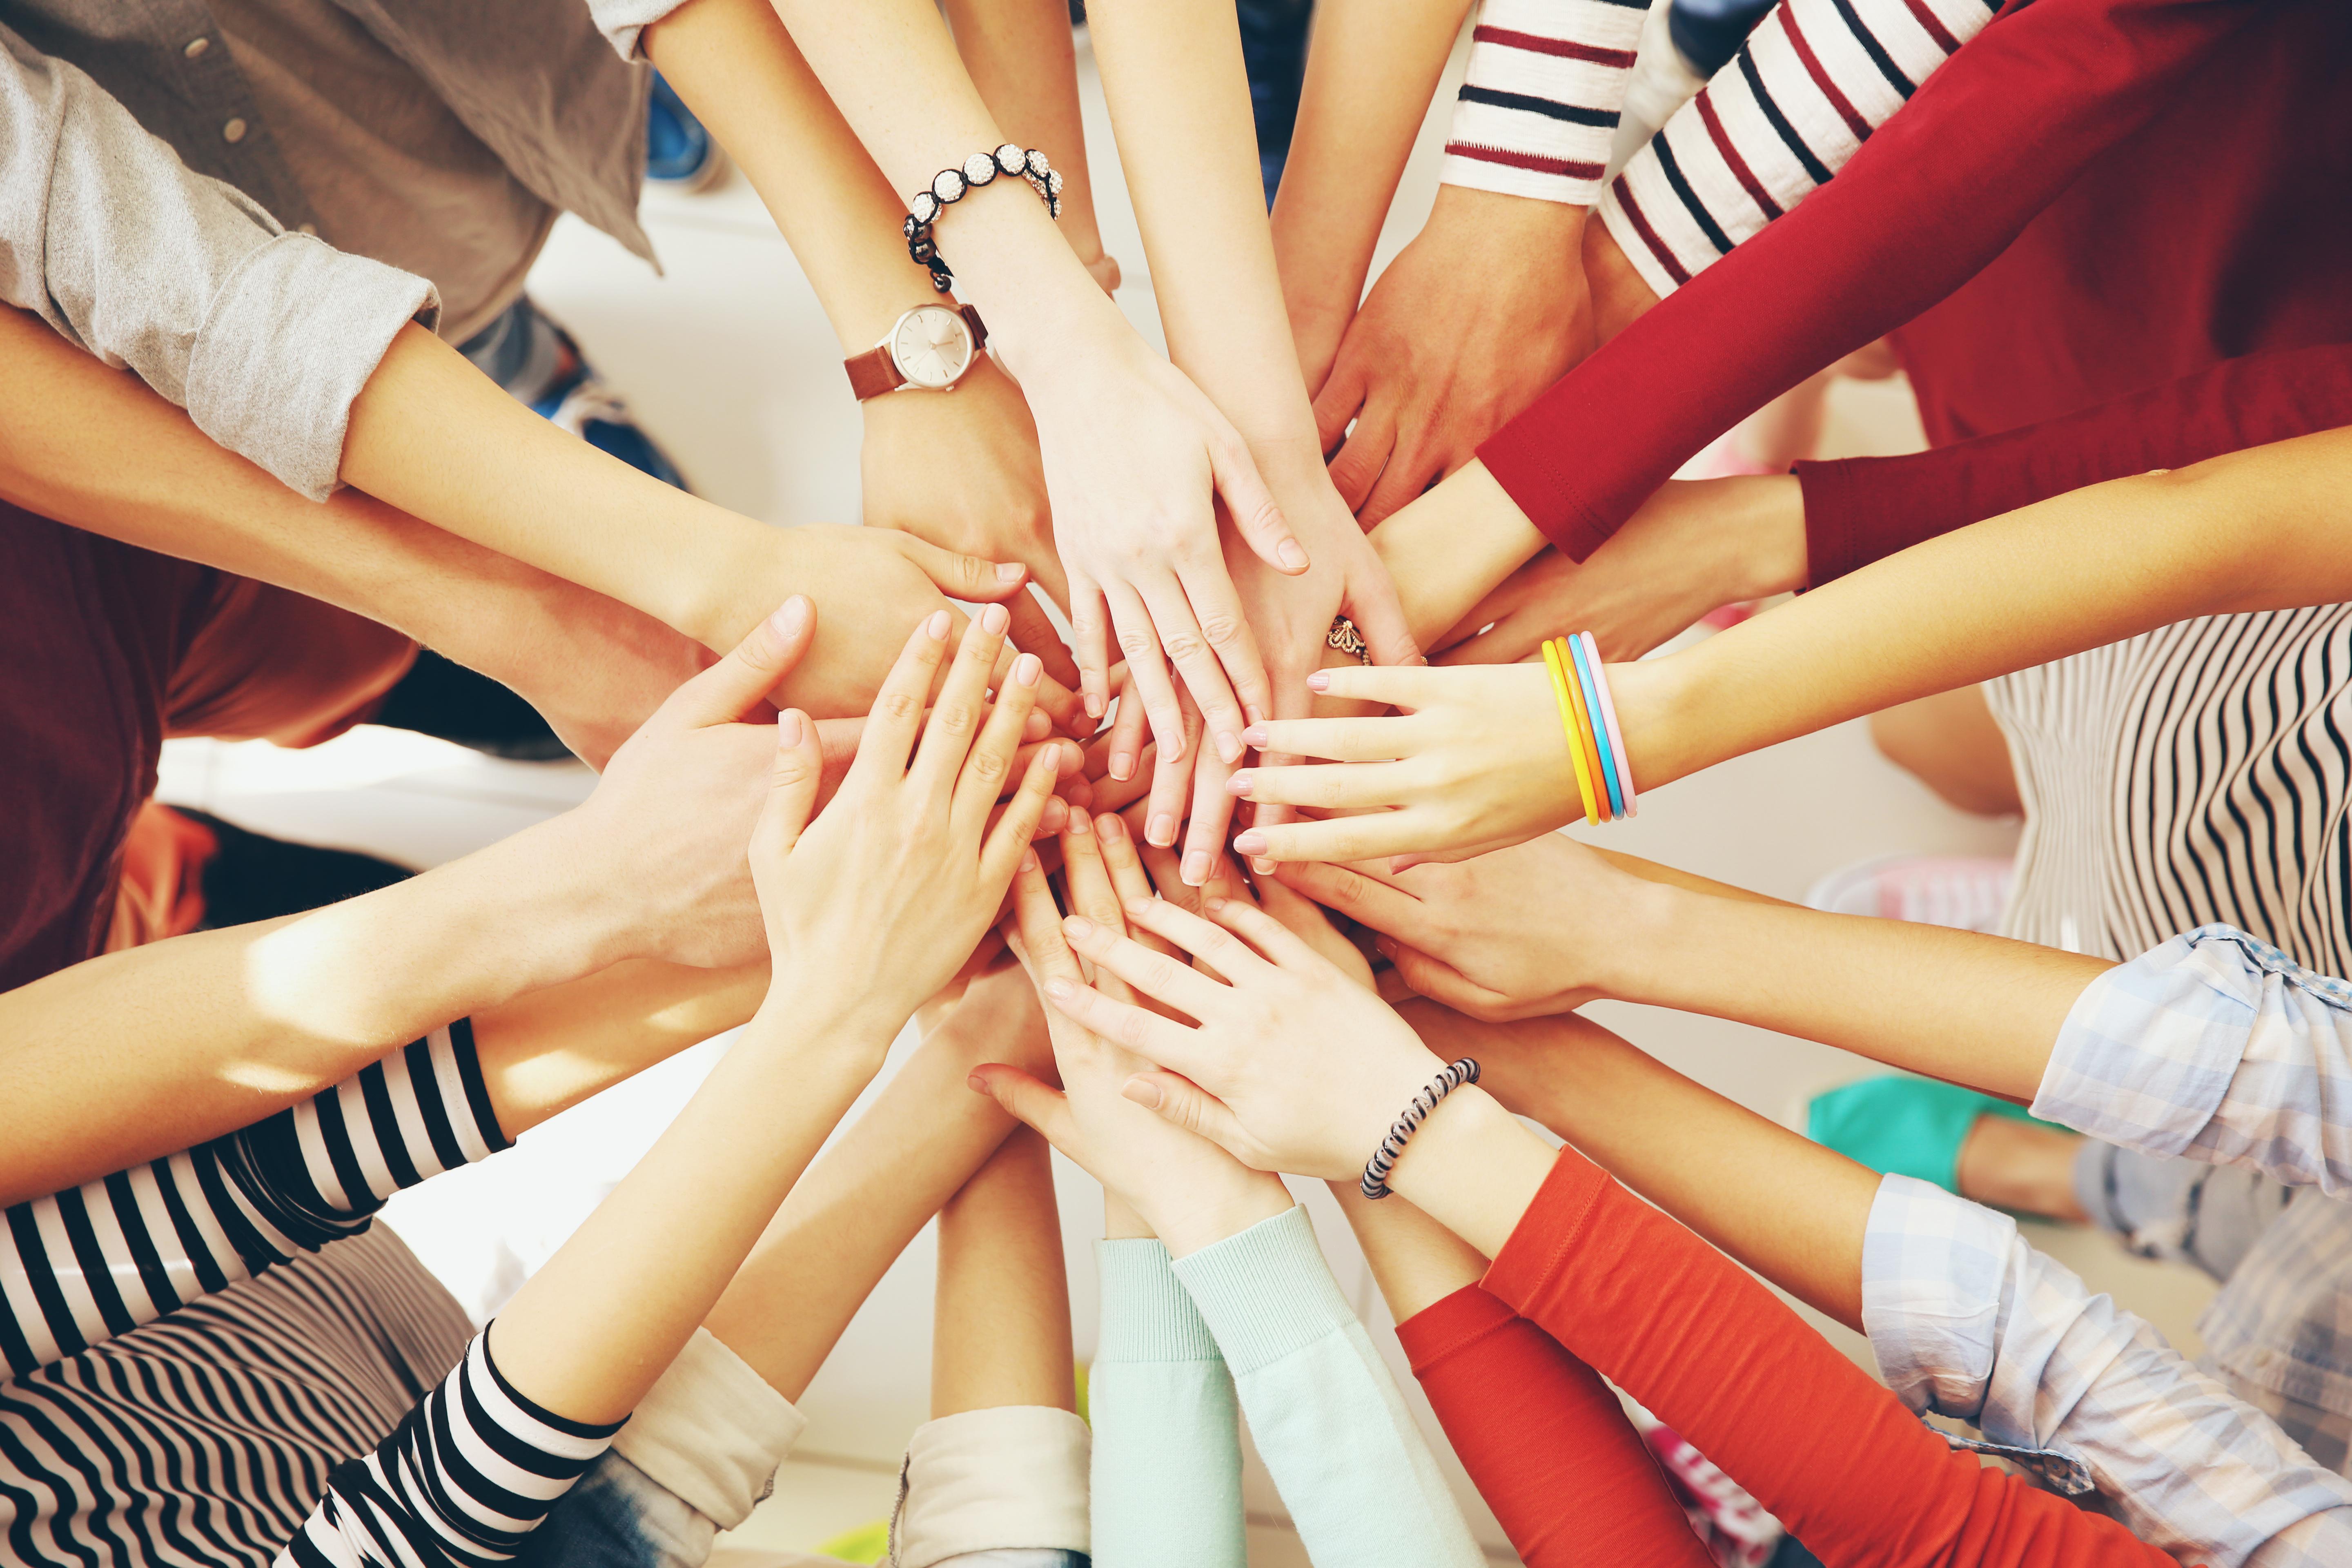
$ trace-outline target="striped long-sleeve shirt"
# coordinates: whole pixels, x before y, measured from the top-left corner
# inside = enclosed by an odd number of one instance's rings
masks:
[[[1446,184],[1586,206],[1597,201],[1648,10],[1646,0],[1484,0],[1474,30],[1470,58],[1449,132],[1442,177]]]
[[[364,1068],[352,1078],[252,1127],[76,1188],[10,1206],[0,1247],[0,1349],[15,1376],[58,1361],[331,1241],[363,1231],[392,1193],[505,1147],[481,1075],[468,1023],[460,1020]]]

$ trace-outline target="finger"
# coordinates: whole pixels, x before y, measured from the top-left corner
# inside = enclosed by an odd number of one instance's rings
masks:
[[[1118,646],[1128,670],[1127,683],[1120,695],[1122,702],[1140,700],[1151,735],[1165,753],[1186,754],[1188,749],[1182,736],[1178,687],[1172,682],[1150,613],[1131,585],[1115,583],[1106,591]]]
[[[1368,530],[1420,495],[1441,476],[1444,468],[1443,454],[1430,448],[1425,439],[1427,433],[1425,423],[1416,436],[1401,437],[1358,513],[1359,523]],[[1428,411],[1421,411],[1424,422],[1429,416]]]
[[[1375,560],[1349,576],[1342,609],[1357,626],[1375,664],[1408,666],[1422,662],[1422,653],[1387,571]]]
[[[1041,702],[1067,732],[1079,733],[1085,710],[1076,691],[1080,679],[1077,665],[1054,622],[1034,594],[1025,590],[1003,601],[1010,614],[1009,639],[1017,649],[1038,655],[1052,686],[1041,688]]]
[[[1208,449],[1213,486],[1244,543],[1265,563],[1291,576],[1309,570],[1312,559],[1292,531],[1240,435],[1228,425],[1210,441]]]
[[[1519,662],[1538,652],[1543,642],[1555,633],[1547,617],[1534,609],[1511,613],[1433,660],[1439,666],[1511,663]]]
[[[1134,942],[1124,934],[1124,926],[1117,930],[1075,915],[1063,922],[1064,934],[1073,949],[1100,970],[1117,976],[1143,995],[1175,1007],[1197,1019],[1216,1007],[1226,988],[1198,973],[1182,962]],[[1137,903],[1136,910],[1167,910],[1164,903]]]
[[[1055,978],[1076,982],[1081,979],[1081,967],[1060,931],[1061,911],[1055,904],[1045,867],[1034,850],[1019,861],[1012,883],[1014,927],[1024,963],[1030,966],[1040,985]]]
[[[1244,1151],[1253,1147],[1240,1122],[1229,1108],[1184,1076],[1161,1069],[1135,1075],[1121,1087],[1121,1096],[1156,1111],[1168,1121],[1214,1144],[1247,1164]]]
[[[1334,927],[1318,902],[1299,892],[1274,876],[1262,879],[1253,892],[1259,907],[1318,952],[1327,951],[1321,944],[1328,942],[1349,942]]]
[[[1244,734],[1250,744],[1259,749],[1268,765],[1249,771],[1254,774],[1269,771],[1277,756],[1317,758],[1333,762],[1362,763],[1394,762],[1416,754],[1421,730],[1411,716],[1277,720],[1252,726]]]
[[[824,767],[824,749],[814,724],[803,711],[794,709],[780,714],[775,727],[777,750],[771,771],[768,794],[751,839],[753,854],[763,859],[789,854],[814,812]]]
[[[1116,1002],[1086,986],[1058,978],[1046,981],[1044,990],[1048,1004],[1080,1026],[1156,1064],[1181,1071],[1196,1062],[1195,1031],[1180,1022],[1134,1004]],[[1160,962],[1204,984],[1211,984],[1170,959]]]
[[[1313,671],[1306,678],[1308,691],[1339,700],[1370,701],[1414,711],[1442,699],[1463,678],[1447,676],[1423,666],[1356,665],[1348,663]],[[1298,748],[1281,746],[1286,751]]]
[[[1275,877],[1278,885],[1376,930],[1412,942],[1428,941],[1433,933],[1426,906],[1419,899],[1348,867],[1319,861],[1282,862]]]
[[[1389,461],[1396,441],[1393,405],[1375,394],[1360,413],[1346,440],[1331,458],[1328,467],[1331,481],[1352,514],[1363,505]]]
[[[1263,767],[1234,773],[1228,784],[1228,790],[1252,801],[1315,807],[1329,810],[1367,808],[1402,804],[1423,792],[1412,786],[1410,763],[1378,762],[1289,767]]]
[[[1273,694],[1263,655],[1251,629],[1238,593],[1220,555],[1212,548],[1197,557],[1181,555],[1173,563],[1176,582],[1207,646],[1206,656],[1221,679],[1228,682],[1241,709],[1239,719],[1221,723],[1221,710],[1211,706],[1171,639],[1166,645],[1210,722],[1210,732],[1219,754],[1228,762],[1238,761],[1242,749],[1239,734],[1245,722],[1269,715]],[[1170,636],[1163,621],[1162,637]]]
[[[1126,930],[1120,901],[1107,867],[1092,817],[1087,813],[1074,813],[1061,837],[1064,862],[1064,880],[1070,912],[1124,935]]]
[[[662,713],[689,728],[737,721],[761,701],[803,657],[812,642],[815,623],[814,607],[806,596],[795,595],[751,631],[729,654],[679,686],[661,706]]]
[[[1020,787],[989,832],[981,854],[981,873],[983,887],[1001,888],[1013,875],[1016,867],[1042,829],[1047,808],[1059,805],[1052,794],[1055,773],[1045,758],[1034,760]]]
[[[1246,721],[1225,671],[1195,619],[1180,580],[1171,576],[1149,581],[1138,591],[1183,689],[1203,718],[1209,738],[1221,752],[1228,748],[1236,760],[1242,750],[1240,736]]]
[[[1196,760],[1189,821],[1181,868],[1181,879],[1193,888],[1206,885],[1224,858],[1227,836],[1238,800],[1227,785],[1234,774],[1233,768],[1203,747]]]
[[[1403,943],[1391,942],[1382,947],[1397,973],[1415,994],[1486,1021],[1500,1021],[1514,1009],[1512,998],[1472,982],[1440,959]]]
[[[1080,671],[1082,707],[1088,717],[1098,721],[1108,710],[1109,697],[1109,616],[1105,597],[1094,580],[1064,560],[1070,588],[1071,650]]]
[[[1147,802],[1145,840],[1157,847],[1173,847],[1177,838],[1179,819],[1184,809],[1194,770],[1154,746],[1152,756],[1151,784]],[[1199,720],[1187,705],[1185,719],[1189,739],[1197,742]]]
[[[1131,900],[1150,899],[1153,895],[1152,882],[1139,858],[1137,844],[1123,819],[1115,813],[1102,813],[1095,818],[1096,837],[1124,924],[1123,905]],[[1174,952],[1155,936],[1129,931],[1130,937],[1154,951]]]
[[[989,681],[1010,616],[1003,605],[988,604],[966,629],[943,687],[924,726],[908,773],[908,784],[937,807],[947,806],[982,726]],[[1021,693],[1018,704],[1024,718],[1034,700],[1034,687]],[[1014,706],[1011,701],[999,704],[1000,708]]]
[[[1358,357],[1349,353],[1349,345],[1343,339],[1340,353],[1327,381],[1313,400],[1313,412],[1318,428],[1319,449],[1328,459],[1346,437],[1349,422],[1356,418],[1364,403],[1366,385]]]
[[[1205,913],[1210,921],[1242,938],[1248,948],[1280,968],[1314,971],[1330,966],[1327,961],[1301,938],[1249,899],[1213,898],[1206,901]]]
[[[1058,793],[1066,793],[1075,786],[1084,784],[1080,775],[1084,754],[1077,743],[1066,737],[1056,737],[1022,745],[1015,754],[1012,770],[1006,781],[1008,788],[1024,774],[1037,755],[1050,754],[1055,757]],[[1033,725],[1037,713],[1033,710],[1030,717]]]
[[[952,783],[950,813],[950,829],[977,837],[991,808],[998,801],[1010,776],[1042,675],[1042,665],[1033,655],[1017,655],[1010,677]],[[1031,754],[1030,766],[1033,770],[1042,763],[1052,777],[1059,777],[1060,757],[1057,748],[1051,756],[1042,748]],[[919,752],[918,770],[924,764]]]
[[[1129,924],[1161,936],[1195,959],[1206,963],[1237,984],[1269,976],[1272,966],[1267,959],[1250,948],[1222,925],[1163,900],[1131,905],[1126,911]],[[1227,986],[1213,986],[1201,1005],[1215,1007]],[[1247,907],[1241,900],[1209,900],[1221,908]],[[1250,908],[1250,913],[1265,920],[1261,912]],[[1130,983],[1149,991],[1130,976]]]
[[[949,597],[969,603],[982,603],[1004,600],[1024,590],[1028,576],[1027,567],[1016,562],[998,563],[948,550],[908,532],[897,535],[899,548]]]
[[[858,752],[845,784],[870,789],[902,776],[919,730],[933,674],[946,657],[948,631],[952,618],[946,609],[934,611],[916,628],[880,688],[860,739]]]
[[[1234,847],[1244,855],[1276,862],[1315,860],[1349,862],[1444,847],[1444,831],[1425,810],[1410,807],[1401,810],[1251,828],[1237,837]]]
[[[1120,784],[1134,780],[1147,742],[1146,731],[1147,715],[1139,697],[1131,693],[1124,674],[1126,667],[1121,664],[1118,672],[1119,701],[1103,742],[1106,773]]]
[[[1182,879],[1178,854],[1172,849],[1144,844],[1138,852],[1158,896],[1197,914],[1202,898],[1201,889],[1186,885]]]
[[[1066,1095],[1025,1071],[1007,1064],[991,1063],[976,1067],[968,1077],[968,1085],[977,1092],[990,1096],[1010,1115],[1045,1136],[1055,1147],[1066,1150],[1076,1129]]]

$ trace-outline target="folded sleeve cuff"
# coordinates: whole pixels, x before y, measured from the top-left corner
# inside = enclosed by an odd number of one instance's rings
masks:
[[[1915,1413],[1936,1413],[1972,1421],[1980,1416],[1999,1344],[2000,1307],[2016,1226],[2014,1221],[1913,1177],[1883,1176],[1866,1226],[1863,1264],[1863,1323],[1886,1385]]]
[[[1097,1244],[1100,1291],[1100,1327],[1096,1363],[1143,1363],[1217,1361],[1223,1359],[1215,1340],[1192,1297],[1177,1277],[1164,1244],[1154,1238],[1106,1240]]]
[[[1018,1405],[973,1410],[930,1421],[915,1430],[902,1468],[900,1496],[893,1523],[890,1562],[899,1568],[924,1568],[969,1552],[1004,1550],[1088,1552],[1090,1433],[1087,1422],[1069,1411],[1049,1406]]]
[[[705,1329],[698,1329],[643,1400],[614,1445],[614,1451],[726,1531],[739,1526],[772,1488],[773,1475],[805,1427],[805,1417],[734,1352]]]
[[[207,308],[190,354],[186,407],[195,425],[217,443],[250,459],[309,500],[323,500],[337,488],[351,405],[373,374],[397,331],[412,320],[430,329],[438,320],[440,300],[430,282],[381,263],[341,252],[313,237],[287,232],[253,249],[228,274]]]
[[[1174,1271],[1192,1298],[1237,1378],[1270,1364],[1358,1321],[1330,1273],[1304,1208],[1297,1206],[1174,1262]]]
[[[635,63],[644,60],[641,37],[644,29],[661,21],[686,0],[589,0],[589,8],[595,26],[625,61]]]

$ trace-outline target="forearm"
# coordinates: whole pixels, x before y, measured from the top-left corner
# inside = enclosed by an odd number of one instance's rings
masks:
[[[1093,199],[1078,90],[1074,35],[1066,0],[950,0],[944,5],[961,57],[982,101],[1011,141],[1023,147],[1042,149],[1065,178],[1059,226],[1075,253],[1085,262],[1097,262],[1104,255]]]
[[[940,1212],[930,1409],[934,1419],[970,1411],[1015,1405],[1076,1409],[1068,1294],[1048,1144],[1026,1128],[1015,1130]]]
[[[1423,647],[1431,646],[1522,564],[1546,547],[1546,540],[1481,464],[1474,460],[1377,526],[1369,536],[1395,584],[1415,638]]]

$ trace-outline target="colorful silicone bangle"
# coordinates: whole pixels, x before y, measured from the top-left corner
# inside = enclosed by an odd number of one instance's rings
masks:
[[[1593,669],[1588,662],[1580,635],[1567,639],[1586,709],[1591,723],[1603,782],[1611,802],[1611,820],[1622,820],[1625,814],[1622,787],[1616,781],[1616,764],[1600,708],[1599,693]]]
[[[1638,816],[1637,794],[1630,769],[1630,760],[1624,745],[1614,708],[1613,696],[1592,635],[1587,631],[1580,634],[1600,693],[1601,705],[1606,733],[1613,748],[1616,778],[1622,788],[1625,817]]]
[[[1598,748],[1593,737],[1591,714],[1585,704],[1581,682],[1575,670],[1573,652],[1568,637],[1562,637],[1557,639],[1561,662],[1577,722],[1577,735],[1593,781],[1599,821],[1602,823],[1613,820],[1614,811],[1608,793]]]
[[[1565,740],[1571,760],[1587,822],[1597,826],[1600,819],[1595,810],[1594,793],[1576,730],[1575,717],[1570,699],[1570,685],[1565,670],[1559,647],[1556,639],[1543,644],[1543,652],[1559,709]]]

